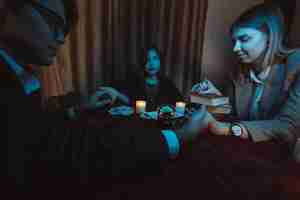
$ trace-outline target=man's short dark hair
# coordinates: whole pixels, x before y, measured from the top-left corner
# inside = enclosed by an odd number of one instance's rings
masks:
[[[67,23],[67,32],[69,32],[71,28],[75,25],[78,19],[78,13],[76,0],[61,0],[63,3],[65,8],[65,12]],[[0,27],[1,25],[8,10],[9,10],[13,11],[17,13],[20,8],[24,7],[25,4],[31,2],[35,2],[32,0],[2,0],[3,2],[3,6],[0,11]]]

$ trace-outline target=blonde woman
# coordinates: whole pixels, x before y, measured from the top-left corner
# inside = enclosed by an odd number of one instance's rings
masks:
[[[288,49],[284,44],[284,38],[285,34],[283,17],[280,10],[276,5],[266,4],[260,4],[248,10],[239,17],[233,24],[231,28],[231,35],[234,45],[233,50],[240,62],[238,73],[232,76],[230,84],[227,88],[226,95],[229,95],[231,103],[234,109],[233,114],[238,120],[230,123],[226,123],[215,120],[210,114],[207,115],[209,119],[208,125],[210,132],[216,135],[221,135],[236,136],[258,142],[273,140],[277,140],[287,142],[293,146],[299,134],[300,114],[300,51],[295,49]],[[202,93],[203,83],[198,83],[193,87],[192,91]]]

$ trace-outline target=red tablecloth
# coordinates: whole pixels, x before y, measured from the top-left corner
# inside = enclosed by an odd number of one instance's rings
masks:
[[[121,180],[103,179],[100,187],[98,184],[86,187],[92,199],[207,199],[222,199],[220,198],[243,199],[300,199],[300,165],[290,159],[286,145],[270,142],[255,144],[250,141],[244,140],[234,137],[213,136],[207,133],[202,133],[194,143],[185,148],[183,154],[179,159],[171,161],[166,165],[162,174],[155,177],[128,177]],[[84,114],[81,119],[81,123],[86,123],[92,126],[108,126],[114,123],[123,123],[124,126],[134,127],[139,126],[157,126],[157,122],[142,120],[137,117],[123,118],[114,118],[99,112]],[[95,180],[96,183],[100,180]]]

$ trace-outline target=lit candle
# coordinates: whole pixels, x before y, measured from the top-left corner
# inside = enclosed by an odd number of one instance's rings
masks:
[[[176,113],[184,115],[185,111],[185,109],[186,103],[184,102],[176,102]]]
[[[146,108],[146,101],[141,100],[137,100],[139,101],[136,101],[136,113],[140,113],[145,112]]]

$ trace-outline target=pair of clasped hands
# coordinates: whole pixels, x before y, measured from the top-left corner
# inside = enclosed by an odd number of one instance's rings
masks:
[[[209,123],[216,121],[212,115],[208,111],[207,113],[206,107],[202,105],[199,109],[193,109],[188,115],[188,119],[183,126],[181,131],[187,133],[191,137],[195,136],[203,130],[208,128]],[[88,103],[88,107],[96,109],[100,109],[108,106],[112,106],[116,100],[121,100],[124,95],[115,89],[111,87],[99,87],[95,93],[90,97]],[[205,79],[205,80],[199,83],[195,84],[192,88],[190,92],[192,93],[207,94],[221,94],[219,90],[216,88],[214,86],[209,80]]]

